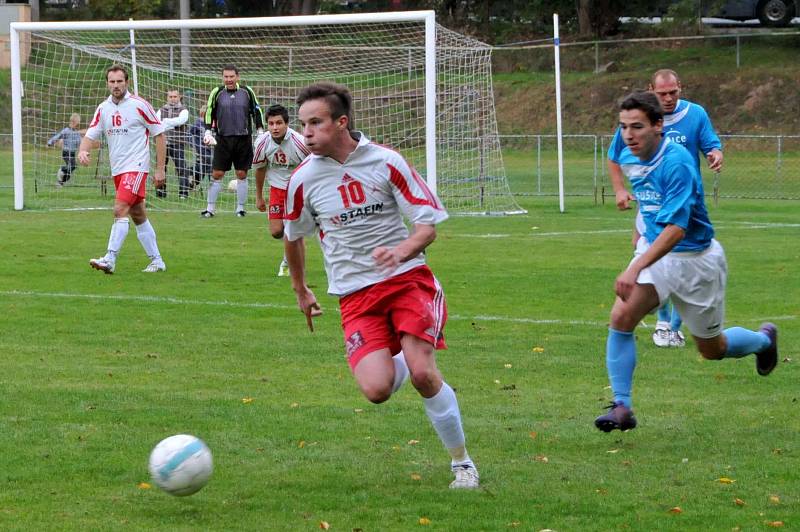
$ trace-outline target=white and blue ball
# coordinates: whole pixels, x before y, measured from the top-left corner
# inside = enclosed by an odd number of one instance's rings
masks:
[[[210,450],[203,441],[192,435],[178,434],[167,438],[158,443],[151,453],[149,460],[149,472],[154,483],[169,494],[177,496],[185,496],[193,494],[200,490],[208,481],[213,471],[212,455]]]

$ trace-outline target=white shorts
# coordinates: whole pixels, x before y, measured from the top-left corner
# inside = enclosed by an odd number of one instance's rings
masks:
[[[660,305],[670,298],[691,335],[701,338],[713,338],[721,333],[724,317],[724,304],[727,275],[727,264],[723,248],[717,240],[712,240],[711,245],[703,252],[670,252],[655,263],[641,271],[637,279],[638,284],[653,284],[658,294]]]

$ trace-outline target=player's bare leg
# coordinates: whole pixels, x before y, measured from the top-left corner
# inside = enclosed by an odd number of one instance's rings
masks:
[[[444,381],[436,365],[434,346],[422,339],[406,333],[400,339],[412,383],[423,398],[427,414],[441,441],[451,456],[451,468],[455,477],[450,487],[456,489],[473,489],[479,487],[479,474],[465,447],[465,439],[458,402],[453,389]]]

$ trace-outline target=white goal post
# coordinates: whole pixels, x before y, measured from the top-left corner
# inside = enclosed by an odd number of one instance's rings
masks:
[[[164,104],[167,90],[180,90],[193,124],[210,91],[221,83],[221,67],[230,62],[239,68],[242,82],[253,88],[263,109],[277,102],[290,109],[290,125],[297,127],[294,99],[302,86],[327,79],[348,85],[353,93],[355,127],[377,142],[397,148],[415,165],[453,213],[484,214],[524,212],[511,195],[502,161],[494,107],[491,78],[491,47],[437,25],[432,10],[365,14],[221,19],[15,23],[10,26],[15,208],[85,208],[108,207],[108,161],[102,149],[91,168],[70,169],[66,152],[47,145],[77,114],[81,129],[86,127],[95,107],[108,96],[103,77],[106,67],[118,62],[131,70],[130,90],[147,99],[157,110]],[[166,195],[148,194],[148,207],[199,211],[204,204],[202,182],[187,199],[178,195],[179,172],[187,174],[202,160],[191,147],[187,128],[179,132],[186,148],[184,170],[168,163]]]

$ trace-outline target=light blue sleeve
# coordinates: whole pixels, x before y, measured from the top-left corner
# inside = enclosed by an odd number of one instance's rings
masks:
[[[612,140],[608,150],[607,155],[607,159],[618,164],[620,163],[620,155],[622,151],[625,147],[625,144],[621,136],[621,131],[619,127],[618,127]]]
[[[676,225],[684,229],[688,228],[692,208],[696,200],[695,179],[696,167],[688,160],[671,161],[661,169],[664,186],[662,194],[661,207],[654,221],[661,226]]]
[[[700,125],[699,130],[699,147],[703,154],[707,154],[714,149],[722,149],[722,144],[715,130],[705,109],[700,106],[698,106],[701,112],[699,116]]]

